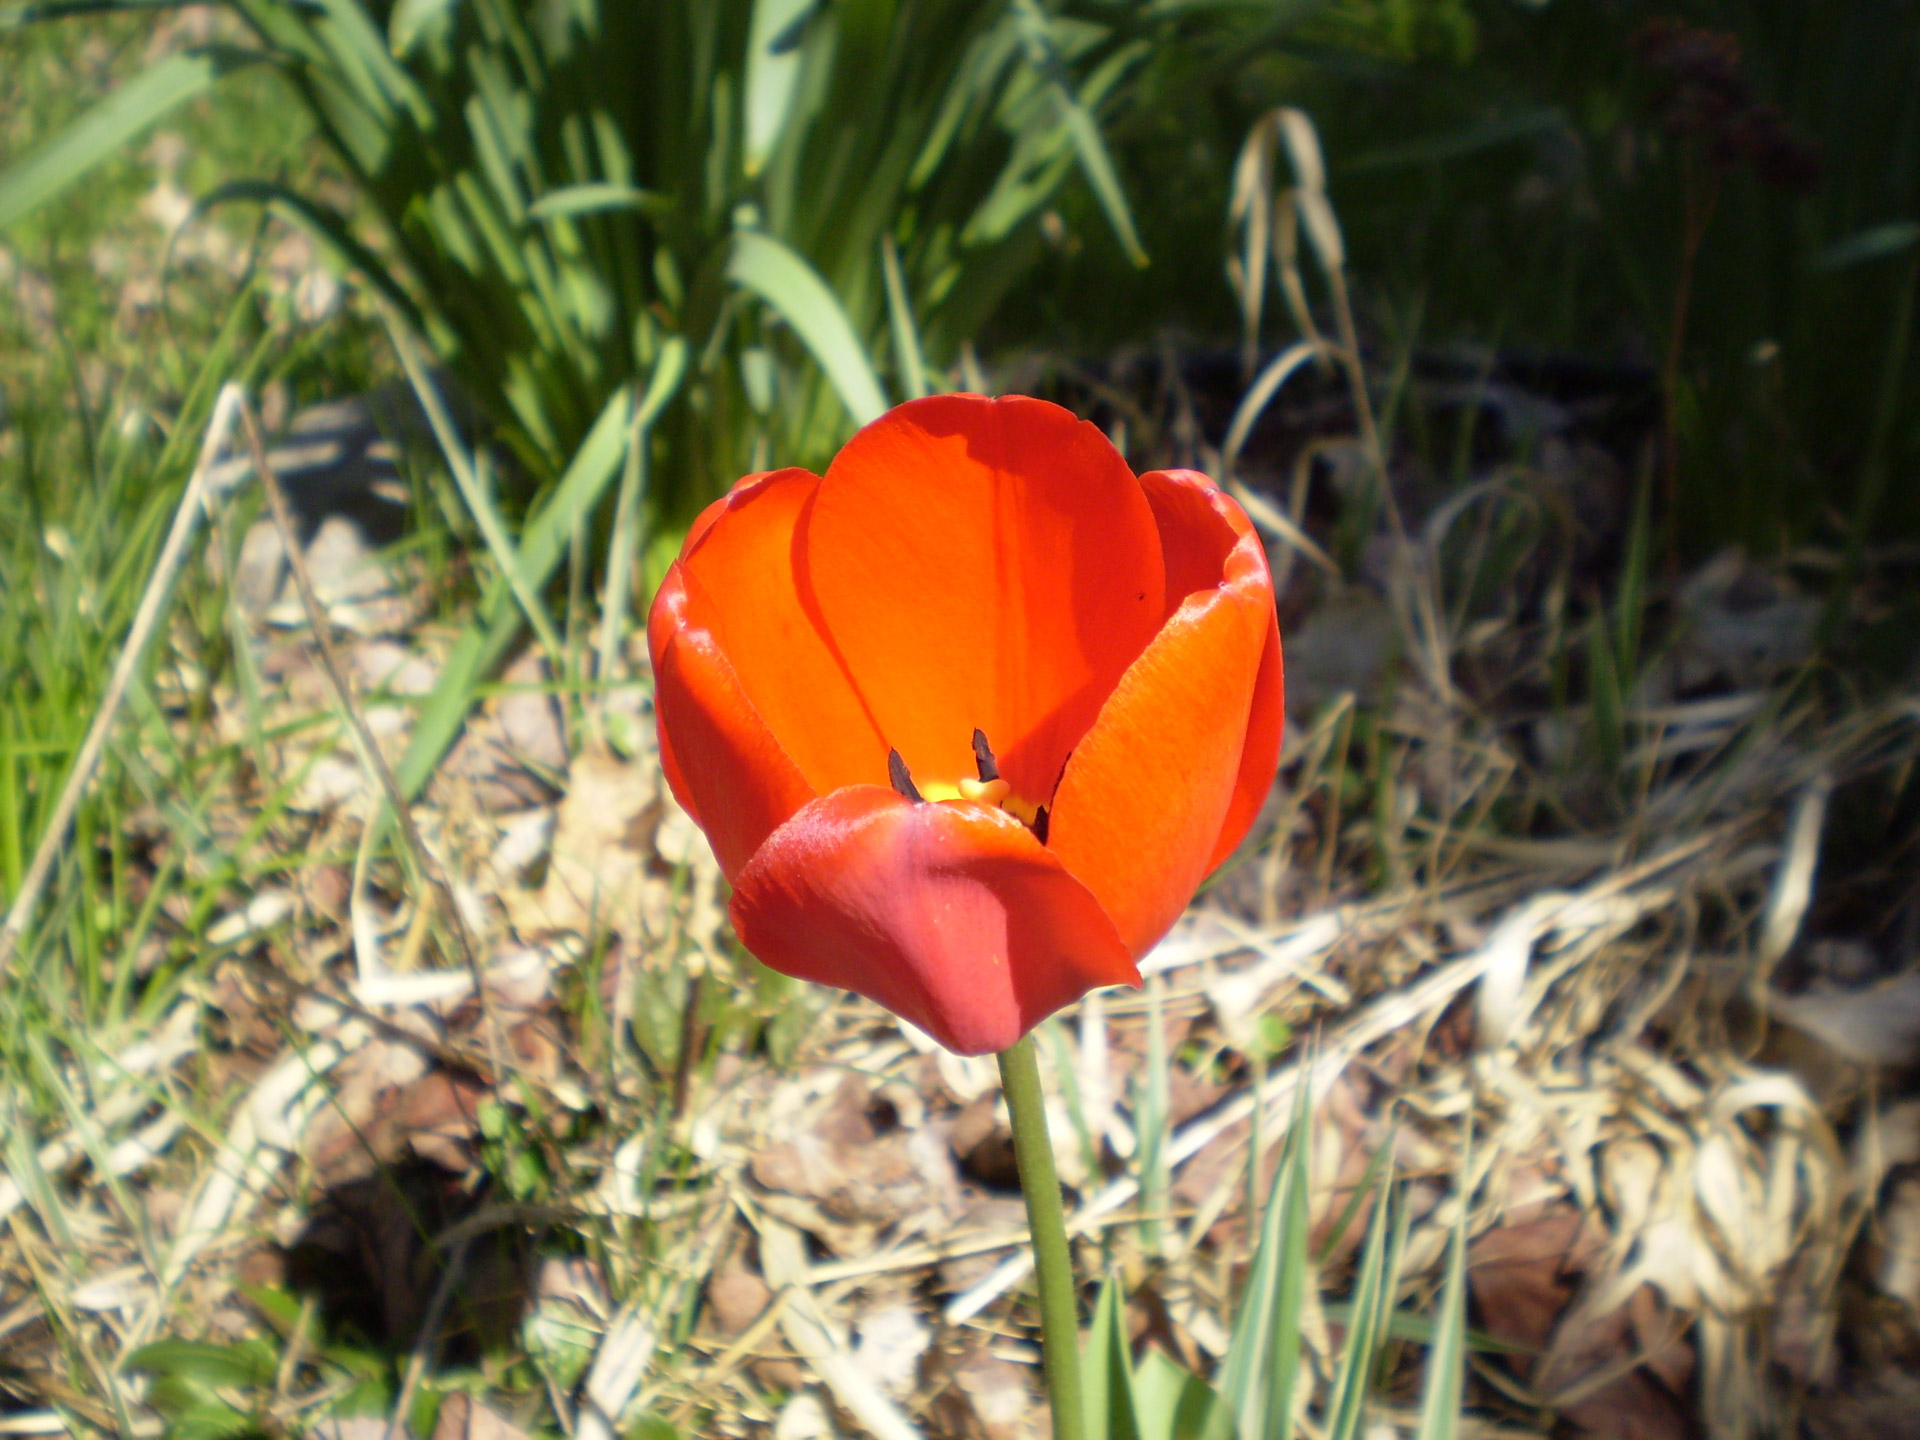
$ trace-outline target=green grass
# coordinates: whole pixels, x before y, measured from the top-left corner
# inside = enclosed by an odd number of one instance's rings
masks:
[[[332,735],[331,708],[291,716],[262,687],[225,589],[195,560],[127,706],[0,1006],[0,1166],[30,1197],[8,1238],[48,1316],[52,1379],[30,1393],[104,1432],[128,1424],[109,1346],[67,1297],[95,1268],[88,1236],[110,1231],[117,1261],[165,1266],[143,1179],[75,1185],[82,1161],[100,1176],[126,1125],[177,1117],[184,1130],[160,1177],[184,1185],[229,1136],[246,1082],[233,1018],[203,998],[225,960],[270,996],[263,1046],[313,1053],[285,1020],[304,980],[296,945],[245,966],[206,930],[261,887],[357,861],[350,845],[287,810],[299,774],[271,773],[281,742]],[[362,306],[300,327],[274,277],[244,263],[281,242],[238,209],[220,218],[236,267],[182,252],[168,270],[141,204],[156,170],[135,147],[0,236],[0,387],[0,900],[14,894],[147,581],[219,383],[234,378],[295,405],[402,373],[378,316]],[[1470,876],[1473,847],[1567,833],[1605,834],[1680,770],[1633,772],[1628,757],[1658,731],[1636,715],[1635,684],[1661,657],[1650,487],[1640,488],[1625,556],[1571,611],[1521,617],[1512,603],[1530,566],[1568,575],[1560,536],[1518,485],[1490,484],[1430,540],[1436,612],[1453,641],[1490,621],[1526,628],[1514,673],[1575,736],[1561,771],[1515,762],[1512,717],[1491,700],[1442,746],[1404,717],[1344,696],[1312,721],[1274,836],[1241,859],[1274,905],[1286,866],[1299,865],[1290,905],[1439,891]],[[730,427],[677,480],[691,485],[804,447],[747,393],[757,363],[803,396],[792,415],[836,435],[860,369],[800,381],[806,356],[847,348],[830,310],[739,311],[678,351],[660,343],[638,388],[607,384],[563,426],[590,438],[556,446],[525,510],[490,516],[497,476],[455,436],[411,463],[417,530],[402,549],[452,653],[398,769],[409,794],[424,788],[473,703],[505,693],[490,677],[525,626],[551,661],[572,736],[622,740],[588,658],[616,654],[644,583],[648,486],[698,448],[650,425]],[[1187,90],[1119,135],[1122,174],[1166,203],[1139,209],[1140,233],[1158,268],[1090,289],[1061,247],[1022,321],[1070,328],[1090,292],[1112,324],[1144,325],[1144,286],[1236,331],[1220,267],[1225,197],[1206,188],[1241,141],[1235,109],[1287,89],[1382,96],[1379,113],[1329,112],[1334,192],[1397,379],[1381,406],[1388,446],[1418,452],[1456,486],[1472,483],[1470,435],[1424,434],[1402,388],[1419,337],[1479,321],[1498,334],[1593,343],[1578,308],[1517,317],[1483,309],[1459,231],[1421,230],[1408,258],[1387,245],[1395,226],[1504,193],[1516,152],[1546,132],[1518,127],[1464,149],[1465,172],[1395,107],[1424,76],[1466,84],[1465,38],[1502,62],[1518,20],[1461,28],[1462,5],[1351,7],[1290,47],[1275,42],[1244,72],[1205,48],[1153,59],[1157,85],[1232,74],[1243,86],[1203,125]],[[836,1001],[729,954],[707,963],[676,928],[655,944],[633,982],[631,1031],[618,1030],[601,984],[614,957],[603,943],[563,972],[559,1005],[579,1093],[511,1075],[481,1104],[475,1202],[507,1215],[470,1259],[590,1255],[614,1296],[657,1324],[666,1351],[691,1356],[710,1242],[733,1218],[678,1104],[736,1064],[782,1071],[809,1052]],[[422,1434],[449,1393],[485,1394],[550,1432],[589,1352],[550,1315],[444,1366],[377,1337],[323,1328],[292,1288],[267,1284],[229,1304],[182,1291],[125,1365],[153,1382],[148,1403],[180,1436],[292,1429],[289,1387],[319,1415],[407,1411]],[[1210,1389],[1156,1350],[1136,1362],[1126,1342],[1123,1287],[1104,1291],[1090,1344],[1116,1434],[1261,1432],[1317,1400],[1291,1389],[1307,1254],[1305,1130],[1297,1114],[1271,1191],[1252,1173],[1251,1283],[1221,1286],[1221,1314],[1246,1316]],[[1316,1402],[1335,1434],[1363,1429],[1383,1371],[1409,1378],[1390,1345],[1431,1338],[1421,1436],[1450,1434],[1463,1351],[1465,1205],[1454,1227],[1436,1319],[1421,1325],[1395,1307],[1403,1211],[1384,1168],[1352,1196],[1350,1219],[1374,1201],[1331,1391]],[[242,172],[354,206],[314,128],[270,73],[243,72],[166,123],[183,144],[179,183],[197,193]],[[146,64],[147,18],[0,30],[0,150],[13,155]],[[835,291],[859,293],[852,344],[883,357],[886,388],[910,394],[956,328],[920,327],[929,253],[882,226],[885,244],[819,242]],[[1149,995],[1148,1067],[1132,1100],[1146,1270],[1165,1258],[1172,1103],[1164,994]],[[193,1006],[195,1056],[175,1083],[122,1074],[117,1061],[178,1005]],[[1885,425],[1866,448],[1891,476],[1904,450],[1902,335],[1875,361]],[[701,1433],[707,1403],[668,1373],[638,1434]],[[578,1207],[632,1145],[645,1213],[600,1219]],[[391,836],[365,844],[366,867],[387,898],[427,902]],[[1087,256],[1112,222],[1093,192],[1060,196],[1063,234]],[[780,255],[731,250],[738,305],[781,293]],[[596,627],[590,551],[596,515],[624,540],[607,575],[606,629]],[[1513,283],[1530,297],[1598,262],[1551,250]],[[216,737],[206,723],[217,688],[246,697],[245,733]],[[1255,1056],[1213,1055],[1221,1071],[1268,1061],[1290,1032],[1269,1014]],[[231,550],[258,501],[236,498],[210,543]],[[454,1061],[486,1074],[494,1060],[480,1030],[458,1037]],[[549,213],[598,224],[600,196],[575,194]],[[1351,567],[1372,532],[1372,513],[1331,547]],[[70,1129],[77,1148],[43,1166],[36,1146]],[[439,928],[427,940],[444,969],[458,945]],[[1452,91],[1410,107],[1422,117],[1459,102]],[[1364,149],[1397,126],[1401,153]],[[1089,1175],[1104,1156],[1081,1134]],[[440,1239],[424,1212],[412,1239]],[[1422,773],[1441,754],[1447,786]]]

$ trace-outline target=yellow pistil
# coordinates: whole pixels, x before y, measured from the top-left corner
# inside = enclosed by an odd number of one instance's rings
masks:
[[[1016,817],[1030,829],[1036,827],[1041,807],[1019,797],[1008,794],[997,802],[1000,808]],[[1005,784],[1004,780],[996,783]]]
[[[997,807],[1014,816],[1030,828],[1035,824],[1039,807],[1012,794],[1010,783],[1001,777],[983,781],[964,776],[956,782],[937,780],[918,782],[918,789],[925,800],[931,802],[969,800]]]
[[[983,781],[963,777],[958,783],[958,790],[961,797],[1004,808],[1011,792],[1010,783],[1000,777]]]
[[[971,737],[980,778],[964,777],[956,781],[936,780],[916,783],[906,762],[897,750],[889,750],[889,779],[894,789],[907,799],[922,803],[935,803],[964,800],[996,807],[1013,816],[1035,833],[1044,845],[1047,837],[1047,808],[1013,795],[1008,781],[1001,777],[989,742],[983,731],[976,728]]]

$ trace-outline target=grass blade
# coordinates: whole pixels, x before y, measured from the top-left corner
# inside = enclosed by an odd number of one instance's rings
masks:
[[[524,574],[518,549],[492,501],[491,488],[482,472],[486,464],[484,451],[468,452],[459,436],[437,387],[405,329],[395,319],[388,324],[393,344],[469,511],[516,599],[549,655],[555,675],[563,672],[565,650],[534,584]]]
[[[1451,1240],[1446,1271],[1437,1310],[1423,1386],[1421,1414],[1415,1440],[1454,1440],[1458,1427],[1464,1387],[1464,1366],[1467,1334],[1466,1315],[1466,1262],[1471,1176],[1471,1140],[1462,1159],[1459,1201],[1460,1211]]]
[[[1084,1348],[1082,1379],[1085,1394],[1086,1440],[1143,1440],[1137,1418],[1121,1281],[1111,1274],[1102,1286]]]
[[[358,275],[417,328],[421,323],[415,304],[381,260],[353,234],[345,220],[335,212],[277,182],[258,180],[229,181],[198,201],[195,213],[203,215],[229,202],[258,204],[311,240],[338,263]]]
[[[882,261],[892,332],[895,368],[902,395],[905,400],[921,399],[927,394],[926,375],[921,345],[897,250],[891,235],[882,235]]]
[[[1290,1433],[1300,1346],[1300,1320],[1311,1266],[1308,1245],[1310,1195],[1308,1163],[1312,1128],[1309,1061],[1295,1089],[1291,1118],[1261,1226],[1261,1232],[1223,1368],[1219,1401],[1211,1408],[1203,1433],[1206,1440],[1224,1440]],[[1274,1429],[1275,1416],[1285,1423]]]
[[[549,220],[612,212],[631,211],[658,217],[672,215],[674,207],[670,199],[655,192],[630,185],[607,182],[589,182],[562,186],[548,191],[528,208],[530,219]]]
[[[1352,1315],[1331,1392],[1325,1428],[1326,1440],[1353,1440],[1361,1434],[1375,1356],[1384,1335],[1397,1288],[1400,1257],[1404,1247],[1407,1223],[1406,1206],[1396,1202],[1390,1165],[1384,1168],[1374,1190],[1374,1209],[1363,1251],[1352,1303]]]
[[[1077,161],[1131,264],[1144,268],[1149,260],[1142,246],[1119,178],[1097,122],[1072,88],[1050,33],[1048,20],[1034,0],[1019,0],[1016,11],[1023,41],[1034,66],[1046,76],[1060,116],[1068,131]]]
[[[177,107],[207,91],[232,65],[230,58],[208,50],[171,55],[131,79],[80,116],[63,131],[0,175],[0,230],[57,196]]]
[[[450,652],[438,686],[422,707],[408,748],[394,774],[399,790],[409,799],[418,793],[463,725],[477,686],[507,652],[519,630],[521,612],[504,577],[499,578],[483,599],[477,614]],[[550,498],[523,525],[518,548],[520,578],[537,591],[552,577],[572,533],[575,517],[591,510],[619,470],[628,438],[632,392],[622,389],[609,400]]]
[[[1164,1217],[1168,1208],[1170,1178],[1166,1161],[1166,1142],[1170,1112],[1169,1059],[1165,1040],[1164,981],[1158,974],[1146,978],[1147,1009],[1147,1053],[1144,1074],[1136,1081],[1135,1108],[1140,1202],[1146,1217],[1142,1226],[1144,1245],[1150,1254],[1164,1254]]]
[[[744,144],[743,167],[749,178],[760,173],[780,141],[792,110],[803,62],[800,45],[794,43],[796,32],[805,26],[815,0],[756,0],[752,8],[744,97]]]
[[[641,499],[646,489],[649,440],[652,425],[676,393],[687,369],[687,345],[677,335],[667,342],[655,362],[643,397],[634,413],[621,485],[618,493],[602,608],[599,677],[603,686],[611,682],[624,623],[634,552],[640,540],[636,533]]]
[[[726,274],[733,283],[759,296],[788,324],[819,363],[857,426],[872,422],[889,407],[861,343],[838,298],[807,260],[780,240],[761,232],[744,230],[735,233]]]

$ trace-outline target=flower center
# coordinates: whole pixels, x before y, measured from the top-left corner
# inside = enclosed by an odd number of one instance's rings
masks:
[[[894,789],[906,798],[920,803],[936,803],[957,800],[967,800],[994,806],[1014,816],[1030,829],[1044,845],[1047,837],[1048,808],[1012,794],[1010,783],[1000,776],[995,758],[984,732],[976,727],[972,740],[978,775],[950,781],[942,779],[916,783],[898,750],[889,751],[889,778]]]

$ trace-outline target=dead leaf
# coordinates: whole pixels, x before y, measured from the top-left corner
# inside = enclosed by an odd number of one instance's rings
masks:
[[[802,1390],[790,1398],[782,1408],[773,1426],[773,1440],[834,1440],[838,1434],[827,1408],[818,1396],[810,1390]]]
[[[948,1147],[925,1126],[915,1130],[900,1123],[898,1108],[875,1094],[863,1078],[849,1075],[812,1116],[754,1156],[749,1167],[754,1180],[767,1191],[766,1209],[809,1231],[838,1254],[849,1255],[870,1248],[881,1231],[948,1216],[958,1209],[958,1184]],[[808,1202],[798,1207],[781,1199]]]
[[[1881,1201],[1879,1230],[1881,1255],[1874,1279],[1882,1292],[1900,1299],[1920,1318],[1920,1175],[1906,1174],[1893,1181]]]
[[[353,1416],[325,1419],[306,1432],[309,1440],[412,1440],[412,1432],[404,1426],[394,1430],[385,1416]]]
[[[707,1284],[707,1300],[710,1311],[722,1334],[732,1338],[742,1333],[763,1314],[773,1298],[773,1292],[759,1275],[744,1269],[735,1269],[715,1274]]]
[[[1543,1353],[1555,1326],[1573,1297],[1579,1275],[1598,1253],[1598,1244],[1588,1238],[1583,1217],[1569,1205],[1560,1205],[1534,1219],[1499,1227],[1476,1238],[1469,1247],[1468,1273],[1472,1294],[1485,1331],[1503,1344],[1519,1347],[1523,1353],[1515,1358],[1515,1368],[1523,1375],[1530,1373],[1535,1362],[1528,1356]]]
[[[1773,990],[1767,993],[1768,1010],[1784,1022],[1821,1040],[1843,1058],[1857,1064],[1893,1065],[1908,1063],[1920,1054],[1920,974],[1912,974],[1860,989],[1818,988],[1792,995]]]
[[[621,760],[602,750],[589,750],[575,758],[568,773],[568,789],[558,808],[546,878],[539,892],[509,891],[504,897],[511,923],[524,936],[550,932],[638,936],[646,898],[647,866],[661,806],[658,778],[647,766]]]
[[[1008,1361],[981,1349],[970,1354],[954,1369],[935,1409],[946,1422],[943,1432],[967,1440],[1045,1440],[1048,1430],[1045,1412],[1034,1389],[1031,1369]]]
[[[897,1303],[867,1312],[855,1324],[854,1360],[893,1398],[903,1400],[912,1394],[918,1385],[920,1362],[934,1336],[910,1303]]]
[[[527,1433],[490,1407],[463,1393],[456,1392],[446,1396],[441,1403],[431,1440],[527,1440]]]
[[[1695,1369],[1692,1346],[1684,1339],[1686,1320],[1663,1306],[1653,1288],[1643,1286],[1628,1304],[1609,1315],[1590,1316],[1577,1306],[1564,1315],[1534,1377],[1533,1390],[1594,1440],[1687,1440],[1692,1432],[1681,1396]]]
[[[1856,1378],[1836,1391],[1810,1397],[1804,1416],[1804,1429],[1810,1440],[1920,1440],[1920,1377],[1901,1367],[1889,1366],[1870,1376]]]
[[[343,1084],[334,1105],[319,1110],[304,1140],[316,1183],[327,1190],[370,1176],[408,1154],[433,1162],[454,1175],[464,1174],[473,1166],[472,1145],[478,1134],[477,1107],[487,1093],[477,1081],[442,1070],[427,1071],[417,1049],[375,1040],[342,1064],[343,1069],[364,1055],[368,1057]],[[411,1071],[415,1077],[397,1085],[390,1078]]]
[[[949,1228],[949,1236],[1023,1235],[1027,1221],[1024,1200],[1017,1196],[975,1193]],[[975,1254],[958,1256],[941,1263],[939,1270],[939,1284],[944,1293],[963,1294],[985,1278],[1005,1259],[1005,1251],[984,1251]]]

